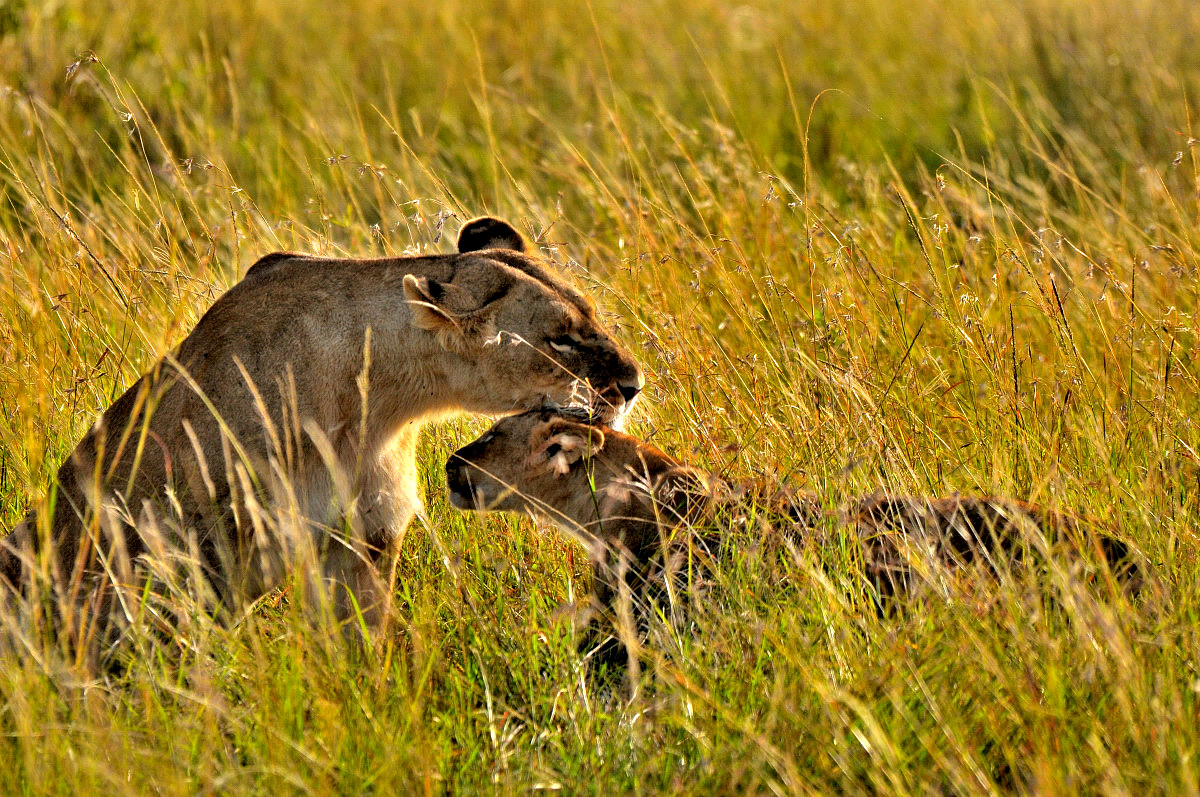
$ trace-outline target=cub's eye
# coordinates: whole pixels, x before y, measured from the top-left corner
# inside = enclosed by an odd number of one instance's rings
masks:
[[[579,336],[573,333],[562,335],[549,339],[549,343],[552,349],[557,352],[565,354],[577,351],[583,342]]]

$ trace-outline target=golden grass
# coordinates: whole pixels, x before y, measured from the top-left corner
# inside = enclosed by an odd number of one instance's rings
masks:
[[[1063,0],[721,4],[672,0],[582,5],[513,0],[483,11],[468,3],[25,2],[0,3],[0,527],[15,523],[98,412],[184,335],[206,307],[260,255],[278,249],[361,255],[447,250],[460,220],[488,211],[510,217],[599,300],[646,367],[649,386],[633,429],[670,452],[733,478],[784,479],[836,499],[879,489],[926,493],[977,491],[1030,499],[1107,521],[1149,564],[1153,589],[1132,602],[1060,570],[979,601],[953,598],[880,619],[852,598],[853,572],[842,551],[783,563],[768,577],[751,561],[730,562],[723,589],[687,634],[659,635],[659,659],[639,699],[590,691],[559,607],[587,588],[582,551],[518,518],[467,518],[444,505],[440,462],[488,421],[468,418],[434,428],[421,454],[431,525],[407,536],[397,592],[401,629],[372,657],[328,642],[285,599],[233,629],[197,624],[191,650],[148,645],[123,675],[85,681],[55,658],[10,652],[0,662],[0,778],[10,792],[327,792],[565,788],[574,791],[1195,792],[1200,628],[1196,313],[1200,164],[1191,117],[1200,82],[1200,8],[1183,0],[1085,3]]]

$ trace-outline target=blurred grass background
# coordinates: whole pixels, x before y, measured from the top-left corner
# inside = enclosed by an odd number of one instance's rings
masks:
[[[401,629],[374,659],[322,642],[284,600],[234,629],[208,628],[190,650],[155,648],[122,676],[86,680],[49,656],[7,655],[0,666],[0,781],[9,792],[356,792],[370,789],[664,791],[1175,793],[1196,791],[1198,659],[1197,250],[1200,165],[1191,115],[1200,85],[1200,6],[1185,0],[850,1],[841,4],[504,0],[481,7],[466,3],[0,0],[0,527],[15,523],[98,412],[185,334],[207,306],[261,254],[279,249],[366,256],[449,250],[461,220],[489,211],[512,220],[599,302],[646,367],[649,385],[632,428],[664,449],[733,479],[783,480],[837,499],[882,489],[937,494],[960,490],[1027,498],[1108,522],[1149,564],[1153,589],[1131,601],[1060,571],[1046,583],[939,601],[882,619],[848,596],[853,568],[834,553],[796,558],[771,577],[736,562],[691,635],[666,635],[657,672],[636,700],[594,693],[582,679],[560,606],[587,589],[583,551],[523,519],[463,517],[443,504],[442,460],[489,422],[475,417],[432,428],[422,451],[431,528],[413,527],[400,566]]]

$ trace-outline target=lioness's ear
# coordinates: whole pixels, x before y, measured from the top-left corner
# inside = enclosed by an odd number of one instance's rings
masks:
[[[513,283],[503,268],[493,263],[481,262],[464,264],[458,268],[451,281],[442,282],[415,274],[405,275],[403,279],[404,295],[413,311],[413,322],[417,327],[436,332],[453,330],[469,338],[475,333],[484,331],[490,309],[507,294]]]
[[[413,322],[415,326],[431,331],[438,331],[455,326],[454,316],[445,303],[447,289],[445,285],[425,277],[408,274],[403,277],[403,293],[413,312]]]
[[[507,222],[493,217],[480,217],[467,222],[460,231],[457,246],[460,253],[499,248],[527,252],[527,245],[523,236]]]
[[[535,439],[543,439],[531,458],[535,464],[548,466],[557,475],[566,475],[574,464],[583,458],[592,456],[600,451],[605,443],[604,433],[598,428],[582,424],[551,421],[535,434]]]

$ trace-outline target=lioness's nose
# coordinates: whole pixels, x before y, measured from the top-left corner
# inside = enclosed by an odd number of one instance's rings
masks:
[[[621,394],[626,403],[631,402],[638,394],[641,390],[644,384],[644,380],[639,373],[636,382],[625,382],[619,383],[618,387]]]

